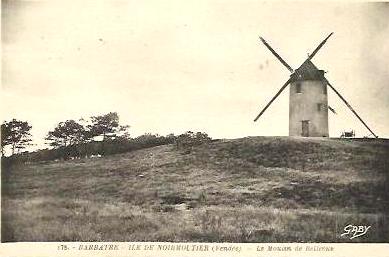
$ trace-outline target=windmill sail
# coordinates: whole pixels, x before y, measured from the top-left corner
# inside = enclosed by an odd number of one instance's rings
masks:
[[[254,120],[255,123],[259,118],[266,110],[272,103],[281,93],[288,85],[290,83],[291,79],[289,79],[280,89],[276,94],[265,107],[257,116]]]
[[[333,32],[329,34],[317,47],[312,53],[313,54],[310,54],[307,60],[311,60],[322,47],[333,33]]]
[[[290,72],[293,72],[293,70],[290,65],[283,60],[279,54],[278,56],[278,53],[263,39],[265,38],[260,37],[260,39],[262,42],[273,54]]]
[[[357,113],[339,92],[331,85],[327,79],[325,79],[328,85],[340,98],[346,105],[354,114],[368,130],[374,135],[374,137],[378,138],[378,137],[367,125]]]
[[[336,109],[334,109],[330,106],[328,104],[328,108],[332,113],[337,114],[335,110]]]

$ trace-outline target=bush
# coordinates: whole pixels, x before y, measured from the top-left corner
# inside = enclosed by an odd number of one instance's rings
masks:
[[[200,132],[194,133],[190,131],[189,131],[185,133],[178,136],[176,140],[176,145],[178,149],[187,149],[187,150],[194,146],[203,144],[211,142],[213,140],[205,133]]]

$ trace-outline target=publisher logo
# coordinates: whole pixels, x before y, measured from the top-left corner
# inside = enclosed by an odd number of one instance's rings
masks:
[[[350,241],[351,240],[355,238],[363,236],[367,233],[371,226],[359,225],[353,225],[351,224],[344,227],[344,233],[341,234],[341,237],[349,237]]]

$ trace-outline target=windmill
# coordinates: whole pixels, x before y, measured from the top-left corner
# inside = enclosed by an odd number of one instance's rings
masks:
[[[295,70],[260,36],[262,42],[270,51],[291,73],[289,78],[275,95],[254,120],[255,123],[261,116],[290,83],[289,114],[289,136],[320,137],[329,137],[328,124],[328,109],[334,112],[332,108],[328,106],[327,85],[334,91],[352,112],[372,134],[377,138],[376,134],[372,131],[346,100],[329,82],[324,75],[324,71],[317,68],[311,61],[312,59],[323,46],[333,33],[330,33],[316,48],[301,65],[300,67]]]

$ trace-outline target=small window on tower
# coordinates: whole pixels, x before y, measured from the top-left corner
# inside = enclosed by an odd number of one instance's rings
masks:
[[[301,93],[301,83],[299,82],[297,83],[296,84],[296,93]]]
[[[317,110],[319,113],[322,109],[323,104],[319,103],[317,105]]]
[[[323,84],[323,94],[325,94],[326,96],[327,92],[327,85],[325,84]]]

